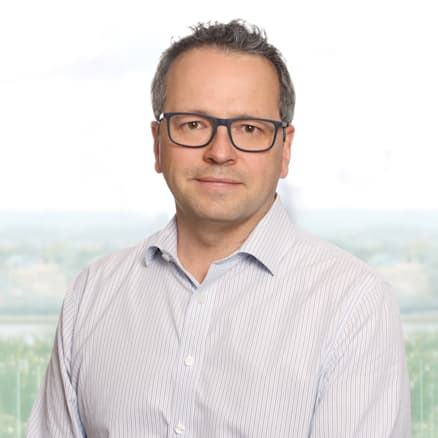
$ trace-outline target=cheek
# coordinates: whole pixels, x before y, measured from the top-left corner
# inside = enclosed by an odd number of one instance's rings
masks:
[[[279,148],[275,151],[275,154],[271,159],[269,166],[271,170],[272,176],[277,179],[281,177],[282,174],[285,167],[285,162],[283,152],[283,150]]]
[[[159,149],[158,154],[156,154],[156,167],[158,167],[159,168],[161,173],[166,177],[166,175],[170,173],[172,166],[173,161],[176,159],[172,157],[172,154],[170,150],[169,151],[169,146],[164,143],[162,143]]]
[[[266,155],[258,157],[253,157],[257,159],[248,163],[248,170],[247,175],[251,180],[251,184],[257,192],[271,191],[273,187],[277,184],[283,170],[281,158],[278,153],[271,155]]]
[[[170,149],[163,149],[160,154],[159,159],[160,168],[167,183],[171,185],[179,184],[189,177],[191,171],[195,165],[187,154],[190,151]]]

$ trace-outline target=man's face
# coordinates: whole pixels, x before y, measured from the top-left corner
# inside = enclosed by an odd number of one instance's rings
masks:
[[[278,179],[287,176],[291,144],[294,130],[292,126],[286,129],[286,139],[283,143],[283,131],[279,129],[274,147],[268,151],[255,153],[245,152],[235,149],[229,139],[226,127],[219,126],[215,137],[209,145],[197,150],[174,145],[168,137],[164,119],[159,129],[157,122],[151,123],[154,138],[155,170],[163,175],[176,201],[177,219],[196,224],[214,223],[229,226],[238,226],[246,223],[254,226],[269,209],[274,199]],[[211,48],[200,48],[190,50],[179,57],[170,68],[167,81],[167,93],[163,112],[195,112],[222,118],[249,116],[276,120],[280,120],[279,105],[279,81],[274,67],[263,57]]]

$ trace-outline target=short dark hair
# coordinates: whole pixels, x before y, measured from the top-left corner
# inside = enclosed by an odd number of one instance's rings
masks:
[[[262,29],[243,20],[233,20],[226,24],[217,22],[200,23],[195,26],[191,27],[192,34],[173,42],[162,54],[152,82],[151,93],[152,105],[154,114],[157,120],[162,112],[166,95],[167,75],[172,64],[178,56],[194,48],[207,47],[215,47],[227,50],[263,56],[275,67],[278,75],[280,87],[280,99],[279,106],[281,119],[288,123],[292,123],[295,103],[295,93],[293,84],[283,56],[277,48],[268,43],[266,32]]]

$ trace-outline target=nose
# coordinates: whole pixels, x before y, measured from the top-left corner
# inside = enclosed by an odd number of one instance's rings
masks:
[[[204,150],[204,160],[210,163],[215,164],[232,164],[235,160],[237,156],[237,151],[232,144],[226,126],[218,126],[214,137],[208,146]]]

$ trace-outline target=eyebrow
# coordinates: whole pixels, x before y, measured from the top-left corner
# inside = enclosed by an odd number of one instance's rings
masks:
[[[253,113],[241,112],[243,113],[237,113],[234,115],[226,117],[218,117],[218,116],[206,111],[198,109],[194,109],[192,110],[188,110],[178,111],[176,112],[196,113],[202,115],[213,117],[222,118],[260,118],[269,119],[269,117],[261,115],[257,115]]]

